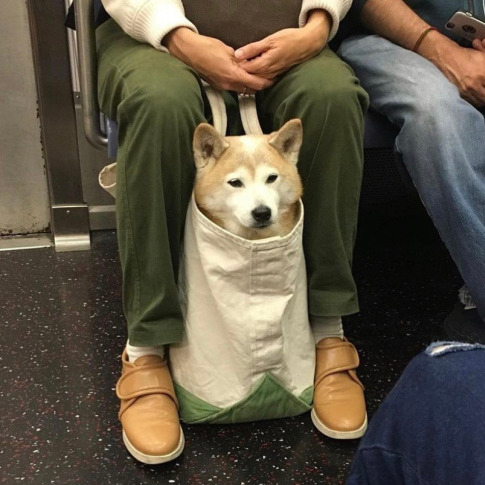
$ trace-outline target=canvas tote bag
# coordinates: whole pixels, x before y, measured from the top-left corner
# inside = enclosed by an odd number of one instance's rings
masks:
[[[170,363],[182,420],[191,423],[232,423],[297,415],[311,409],[315,364],[315,345],[308,321],[306,271],[302,247],[303,207],[301,203],[298,224],[286,237],[275,237],[255,241],[243,239],[228,232],[214,224],[201,213],[193,199],[188,210],[185,229],[183,259],[179,282],[180,298],[185,318],[185,335],[182,343],[170,345]]]
[[[182,420],[189,423],[232,423],[293,416],[309,411],[312,403],[315,366],[315,345],[308,319],[306,270],[302,244],[304,210],[301,201],[298,221],[294,229],[286,236],[254,240],[243,239],[214,224],[201,213],[192,197],[187,213],[179,281],[179,298],[185,321],[185,334],[182,342],[170,345],[170,365]],[[254,97],[239,99],[241,116],[246,133],[261,133]],[[206,85],[215,124],[220,133],[225,133],[226,114],[221,94]],[[115,197],[116,179],[116,163],[104,168],[99,177],[102,186]]]

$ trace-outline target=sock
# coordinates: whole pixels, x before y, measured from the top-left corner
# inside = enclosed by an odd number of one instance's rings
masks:
[[[148,355],[155,355],[159,356],[164,360],[166,359],[165,352],[165,345],[155,346],[142,346],[144,347],[130,345],[129,341],[127,341],[126,347],[128,358],[130,363],[133,363],[140,357]]]
[[[310,315],[309,318],[311,327],[315,342],[316,343],[325,338],[334,337],[343,338],[344,336],[341,316],[318,316]]]

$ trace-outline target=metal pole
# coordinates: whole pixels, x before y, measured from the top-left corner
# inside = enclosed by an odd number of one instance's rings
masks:
[[[39,111],[42,133],[42,141],[46,163],[50,194],[52,217],[51,221],[56,251],[86,250],[90,248],[89,215],[87,206],[84,202],[77,139],[74,105],[72,97],[68,50],[66,30],[64,26],[65,8],[63,0],[27,0],[27,7],[29,18],[38,95]]]
[[[97,98],[97,65],[95,35],[95,26],[93,0],[77,0],[74,2],[75,10],[77,39],[79,60],[79,76],[82,105],[83,121],[84,131],[87,139],[94,147],[102,149],[107,147],[108,141],[106,136],[101,129],[100,114]]]

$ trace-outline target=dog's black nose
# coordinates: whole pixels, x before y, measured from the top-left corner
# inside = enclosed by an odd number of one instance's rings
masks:
[[[259,205],[261,206],[256,207],[251,213],[255,221],[259,223],[264,223],[269,221],[271,217],[271,209],[268,207],[263,205]]]

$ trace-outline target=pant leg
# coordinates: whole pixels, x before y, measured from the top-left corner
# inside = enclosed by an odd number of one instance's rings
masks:
[[[345,40],[339,51],[340,55],[352,66],[364,87],[369,93],[372,106],[401,128],[396,141],[396,148],[400,153],[424,204],[466,283],[481,315],[485,317],[485,126],[483,115],[470,104],[461,98],[456,87],[429,61],[378,36],[357,36]]]
[[[275,86],[258,95],[258,107],[260,118],[265,129],[277,130],[288,120],[299,117],[302,121],[304,136],[298,164],[304,187],[303,201],[305,210],[304,247],[308,273],[309,309],[311,314],[325,316],[350,314],[358,311],[357,293],[351,269],[353,248],[355,240],[363,161],[363,116],[367,108],[368,98],[352,71],[327,47],[317,56],[285,73]]]
[[[177,281],[181,243],[186,211],[191,194],[195,169],[192,152],[192,136],[196,125],[204,120],[203,105],[199,83],[196,73],[175,58],[136,41],[124,34],[114,21],[110,20],[97,29],[99,74],[98,78],[100,108],[110,117],[117,120],[119,128],[119,146],[117,160],[117,218],[118,238],[123,279],[123,304],[128,326],[128,335],[131,345],[150,346],[172,343],[180,340],[184,331],[181,310],[178,302]]]
[[[460,484],[479,485],[484,483],[485,471],[485,411],[483,370],[485,366],[485,346],[451,343],[435,354],[440,343],[434,343],[429,349],[412,360],[389,395],[383,402],[372,419],[355,455],[347,485],[441,485]]]

